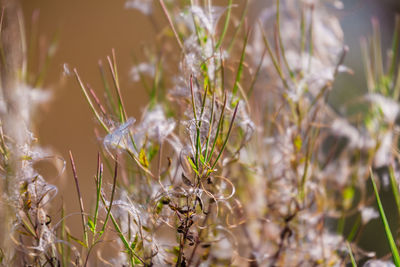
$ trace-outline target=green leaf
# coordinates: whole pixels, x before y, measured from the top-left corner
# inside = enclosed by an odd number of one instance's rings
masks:
[[[94,223],[90,217],[88,217],[88,221],[87,223],[89,228],[92,233],[95,233],[95,227]]]
[[[153,144],[149,149],[148,152],[148,161],[151,162],[154,157],[157,153],[159,149],[158,145]]]
[[[203,165],[205,165],[206,164],[205,159],[203,154],[200,154],[200,160]]]
[[[137,264],[141,264],[141,262],[138,258],[134,256],[134,263]]]
[[[297,135],[294,140],[294,144],[297,152],[299,152],[301,150],[302,144],[302,140],[300,135]]]
[[[158,201],[156,208],[156,214],[160,214],[162,210],[164,205],[162,201]]]
[[[68,238],[72,239],[73,240],[82,246],[86,248],[87,248],[86,244],[84,242],[77,238],[73,236],[68,232],[67,233]]]
[[[135,238],[131,245],[131,249],[134,250],[135,250],[135,248],[137,244],[138,238],[138,233],[137,235],[136,233]]]
[[[104,233],[104,230],[102,230],[98,232],[100,238]]]
[[[199,176],[200,176],[198,170],[196,166],[190,157],[188,155],[187,159],[188,157],[188,161],[192,168],[195,173]]]
[[[149,166],[149,163],[147,159],[146,154],[143,148],[140,150],[139,157],[139,161],[142,166],[146,168],[150,167]]]
[[[21,160],[30,161],[33,159],[31,156],[25,155],[21,157]]]
[[[354,191],[353,187],[346,187],[344,191],[343,192],[343,203],[344,209],[346,209],[350,208],[353,202],[354,195]]]
[[[208,169],[206,173],[206,177],[207,177],[212,173],[216,171],[213,169]]]
[[[384,211],[383,206],[381,202],[377,187],[374,178],[374,177],[373,173],[371,168],[370,171],[371,179],[378,206],[381,219],[384,226],[385,232],[388,239],[389,245],[392,252],[392,254],[393,260],[396,266],[400,266],[400,257],[392,234]]]

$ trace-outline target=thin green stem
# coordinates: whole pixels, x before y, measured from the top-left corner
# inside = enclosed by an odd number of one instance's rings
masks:
[[[98,157],[97,161],[98,161],[97,165],[96,184],[96,203],[94,217],[93,224],[94,222],[94,229],[95,233],[93,234],[96,234],[96,229],[98,217],[99,209],[99,205],[100,201],[102,184],[103,172],[103,165],[101,162],[100,154],[98,152]]]
[[[119,114],[121,123],[125,122],[127,118],[126,111],[123,101],[118,75],[118,71],[117,68],[115,51],[116,50],[112,49],[112,57],[111,59],[108,55],[107,59],[114,83],[117,95],[118,105]]]
[[[116,186],[116,182],[118,173],[118,158],[116,154],[115,159],[115,164],[113,182],[111,196],[108,208],[106,208],[107,211],[106,218],[103,225],[102,230],[103,233],[105,230],[105,228],[110,217],[112,206],[114,198]]]
[[[232,94],[231,105],[235,99],[237,92],[239,88],[239,85],[243,71],[243,69],[245,54],[248,41],[248,36],[249,38],[250,31],[248,31],[246,35],[244,40],[242,49],[241,54],[240,60],[237,71],[233,89],[232,90]]]
[[[387,220],[379,194],[375,181],[374,175],[372,169],[370,169],[370,176],[374,191],[376,198],[377,203],[379,210],[380,215],[385,231],[389,244],[392,254],[393,260],[396,266],[400,266],[400,257],[392,234],[390,228],[389,224]]]
[[[349,243],[350,242],[346,242],[347,247],[351,261],[352,265],[352,267],[357,267],[357,264],[354,257],[351,247]]]
[[[237,112],[239,105],[240,102],[239,101],[236,105],[232,118],[230,124],[227,135],[226,136],[225,140],[217,157],[214,163],[211,168],[212,169],[214,169],[219,159],[224,151],[228,141],[229,137],[231,133]]]
[[[212,146],[212,147],[208,156],[206,155],[207,160],[206,163],[208,164],[211,159],[214,152],[215,146],[216,145],[220,130],[221,130],[224,119],[224,112],[226,107],[227,97],[225,93],[224,100],[224,101],[220,116],[218,123],[218,125],[214,139]]]
[[[228,46],[228,50],[227,48],[228,53],[230,53],[233,47],[236,42],[235,41],[245,20],[248,8],[248,0],[246,0],[245,5],[244,9],[243,7],[243,12],[242,12],[240,20],[238,25],[236,28],[232,38]]]
[[[232,6],[232,0],[229,0],[228,4],[228,8],[227,13],[225,20],[224,27],[220,35],[220,37],[215,47],[215,50],[218,50],[222,43],[227,31],[228,27],[230,23],[230,18]]]
[[[212,104],[211,109],[211,113],[209,123],[209,129],[206,142],[205,153],[205,162],[208,162],[208,156],[209,142],[211,137],[211,133],[214,120],[214,114],[215,96],[215,92],[213,92]]]
[[[286,56],[285,50],[282,39],[280,27],[280,0],[276,0],[277,10],[276,20],[278,36],[280,50],[281,50],[283,60],[286,67],[292,80],[295,82],[294,75],[288,63]]]
[[[289,88],[289,87],[282,71],[282,70],[279,65],[276,58],[275,57],[269,42],[263,29],[261,22],[259,22],[259,27],[262,33],[263,39],[267,49],[269,55],[278,74],[282,81],[285,88]]]
[[[91,109],[96,117],[98,121],[107,133],[110,133],[110,131],[99,114],[95,108],[91,99],[88,93],[87,92],[85,87],[76,69],[74,69],[75,76],[86,99]]]

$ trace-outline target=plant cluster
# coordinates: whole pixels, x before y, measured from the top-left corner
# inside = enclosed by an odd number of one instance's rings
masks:
[[[368,92],[358,99],[365,112],[350,117],[345,107],[335,108],[328,101],[338,75],[351,75],[353,71],[343,64],[348,49],[344,43],[342,29],[334,11],[344,6],[339,0],[276,0],[253,20],[246,15],[252,0],[240,3],[230,0],[223,6],[215,6],[211,0],[164,1],[128,0],[124,7],[137,9],[149,18],[160,33],[155,43],[145,48],[145,61],[135,58],[131,74],[133,83],[141,83],[150,98],[139,120],[129,116],[123,86],[120,82],[115,50],[99,66],[104,86],[102,90],[95,90],[85,83],[78,71],[64,66],[66,74],[75,78],[99,126],[96,132],[99,148],[93,191],[96,199],[91,207],[84,203],[72,151],[68,155],[79,201],[82,237],[70,234],[63,208],[60,222],[52,221],[49,206],[59,190],[49,183],[34,168],[35,162],[57,158],[39,147],[31,132],[34,104],[47,99],[47,94],[38,89],[54,49],[51,45],[37,75],[27,67],[30,49],[26,50],[21,25],[16,19],[19,8],[16,1],[2,0],[1,32],[0,171],[2,186],[2,227],[8,231],[1,245],[1,261],[2,265],[52,266],[339,266],[363,264],[367,266],[399,266],[398,239],[392,233],[379,196],[378,186],[391,187],[397,207],[396,214],[400,216],[398,125],[400,86],[400,70],[397,57],[399,44],[400,19],[397,18],[392,48],[387,59],[383,58],[378,23],[373,20],[373,35],[362,42]],[[370,220],[381,217],[392,253],[378,260],[374,252],[364,250],[358,242]],[[156,24],[155,11],[163,11],[166,23],[161,28]],[[374,208],[375,198],[379,209]]]

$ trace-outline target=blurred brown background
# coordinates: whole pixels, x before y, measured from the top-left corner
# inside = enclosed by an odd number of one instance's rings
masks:
[[[124,9],[124,0],[113,1],[49,0],[28,0],[23,2],[26,28],[28,37],[32,22],[32,16],[35,12],[39,12],[39,43],[49,43],[55,34],[59,36],[57,51],[51,63],[45,82],[45,88],[54,92],[53,101],[38,113],[37,134],[42,145],[53,149],[55,153],[61,155],[67,162],[67,169],[60,181],[55,181],[56,172],[46,172],[48,180],[53,183],[65,186],[59,186],[59,193],[67,202],[68,211],[77,210],[76,190],[72,178],[68,156],[68,150],[72,151],[76,162],[78,174],[84,193],[84,200],[87,205],[93,196],[93,176],[96,170],[97,146],[93,129],[96,125],[92,114],[74,77],[65,77],[63,65],[67,63],[71,71],[76,67],[85,83],[89,83],[97,92],[101,92],[102,84],[97,63],[99,59],[106,61],[106,56],[111,54],[111,49],[115,47],[120,73],[120,77],[127,108],[130,116],[138,117],[140,109],[147,102],[146,97],[140,85],[132,82],[129,75],[129,71],[132,66],[131,52],[139,53],[141,46],[153,40],[155,33],[147,17],[137,11]]]

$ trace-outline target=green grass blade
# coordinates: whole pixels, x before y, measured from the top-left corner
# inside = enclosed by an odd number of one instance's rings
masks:
[[[235,97],[239,88],[239,85],[243,71],[244,61],[247,44],[250,31],[248,31],[245,37],[242,50],[241,53],[240,61],[238,67],[234,85],[232,92],[232,97],[231,104],[235,101]]]
[[[210,152],[208,156],[206,154],[206,159],[207,159],[206,163],[208,164],[211,159],[214,152],[214,151],[217,141],[220,131],[221,130],[224,119],[224,114],[226,106],[227,98],[225,93],[223,105],[218,123],[218,127],[217,128],[212,146]]]
[[[160,88],[159,84],[161,79],[162,65],[161,60],[156,64],[154,78],[152,86],[150,93],[150,108],[153,108],[157,103],[159,98],[160,92],[159,93]]]
[[[396,63],[397,58],[398,54],[399,39],[400,25],[400,14],[397,14],[396,17],[395,27],[393,37],[392,48],[391,63],[389,71],[389,77],[392,79],[395,73]]]
[[[117,68],[115,51],[116,50],[112,49],[112,57],[107,56],[107,59],[112,76],[117,95],[118,105],[119,114],[121,123],[123,123],[126,121],[127,117],[126,111],[121,92],[121,90],[118,76],[118,72]]]
[[[208,38],[205,32],[203,27],[199,26],[198,20],[196,20],[196,16],[195,16],[194,12],[190,11],[194,27],[195,31],[199,46],[202,48],[205,43],[205,40],[202,38]],[[192,9],[195,5],[193,1],[194,0],[190,0],[190,5]],[[205,79],[207,77],[206,75]]]
[[[117,108],[115,103],[114,102],[114,98],[111,92],[109,84],[107,80],[105,72],[102,61],[100,60],[99,59],[98,63],[100,74],[102,81],[105,93],[106,93],[106,100],[109,110],[110,110],[115,114],[117,114]]]
[[[301,31],[300,40],[300,49],[302,57],[304,54],[306,41],[306,37],[305,20],[305,14],[303,6],[301,11],[300,28],[300,33]]]
[[[191,93],[192,107],[195,121],[196,125],[196,139],[195,150],[196,148],[195,161],[196,166],[198,169],[198,160],[199,154],[200,148],[199,150],[200,143],[199,145],[200,139],[200,129],[197,123],[198,123],[197,112],[195,98],[194,94],[193,81],[193,75],[191,75],[190,78],[190,89]]]
[[[347,236],[347,241],[351,242],[356,238],[360,231],[361,221],[361,215],[358,215],[351,229],[349,234]]]
[[[107,133],[110,133],[110,131],[95,108],[91,99],[76,69],[74,69],[75,76],[85,97],[89,105],[96,117],[99,122],[104,129]]]
[[[94,228],[96,232],[96,230],[97,222],[99,209],[99,205],[101,196],[102,180],[103,176],[103,165],[101,162],[100,154],[98,152],[98,162],[97,166],[96,183],[96,202],[94,218],[93,223],[94,221]]]
[[[295,83],[295,81],[293,72],[291,69],[288,63],[286,55],[285,50],[282,39],[280,28],[280,0],[277,0],[276,3],[277,9],[277,13],[276,20],[277,30],[279,45],[284,63],[288,71],[290,76]]]
[[[225,62],[223,58],[222,53],[220,53],[220,64],[221,62],[220,71],[220,78],[221,76],[220,83],[221,81],[220,85],[220,89],[222,94],[225,89]],[[215,90],[214,88],[213,93]]]
[[[375,78],[372,64],[371,59],[368,48],[367,41],[366,39],[361,39],[361,44],[360,42],[361,47],[362,57],[364,68],[364,70],[366,77],[367,84],[369,92],[373,92],[376,86],[376,82]]]
[[[246,0],[245,6],[241,15],[241,17],[238,26],[237,26],[232,38],[228,46],[227,52],[230,53],[231,49],[232,49],[234,44],[236,43],[235,41],[239,33],[241,28],[244,23],[248,8],[248,0]]]
[[[314,26],[314,6],[313,4],[310,8],[310,23],[308,31],[309,41],[309,47],[308,51],[309,55],[308,62],[308,72],[310,72],[311,68],[312,58],[314,54],[314,34],[313,30]]]
[[[266,35],[263,29],[263,27],[260,21],[259,22],[259,26],[260,30],[262,33],[264,43],[267,49],[267,51],[278,74],[282,81],[285,88],[287,88],[289,87],[287,83],[286,79],[280,66],[278,63],[277,59],[275,57],[270,44]]]
[[[209,122],[209,129],[207,137],[205,151],[204,156],[205,154],[205,160],[203,161],[207,162],[208,153],[210,137],[211,136],[211,132],[214,121],[214,114],[215,96],[215,92],[213,92],[212,99],[211,114]]]
[[[371,168],[370,171],[371,179],[378,206],[381,219],[384,226],[385,232],[388,239],[389,245],[392,252],[392,254],[393,260],[396,266],[400,266],[400,256],[398,251],[392,234],[385,214],[382,203],[381,202],[376,184],[374,178],[374,177],[373,173]]]
[[[228,4],[228,8],[227,13],[225,20],[224,27],[220,35],[220,37],[215,47],[215,50],[218,50],[222,43],[227,31],[229,24],[231,12],[232,6],[232,0],[229,0]]]
[[[348,252],[350,256],[352,267],[357,267],[357,263],[356,262],[353,254],[352,251],[350,244],[347,242],[346,243],[348,250]]]
[[[118,159],[116,156],[115,161],[115,165],[113,181],[112,188],[111,196],[108,208],[106,208],[107,212],[105,220],[101,232],[104,233],[107,223],[110,217],[112,206],[115,194],[116,186],[116,181],[118,173]]]
[[[394,171],[392,166],[390,166],[389,170],[389,174],[392,191],[395,199],[396,204],[398,211],[398,215],[400,215],[400,194],[397,182],[394,176]]]
[[[61,249],[60,247],[62,262],[62,266],[67,266],[68,252],[67,254],[68,249],[65,249],[65,244],[62,242],[60,242]],[[61,240],[66,240],[66,225],[65,220],[62,220],[61,225],[61,231],[60,236],[61,234]],[[64,218],[65,214],[65,207],[63,202],[61,209],[61,218]]]
[[[377,19],[372,19],[373,34],[372,35],[372,49],[374,57],[373,59],[377,77],[378,83],[383,76],[384,76],[383,59],[382,55],[381,38],[381,34],[380,27],[379,23]]]
[[[399,99],[400,93],[400,68],[398,68],[397,76],[396,77],[396,81],[393,91],[393,98],[397,101]]]
[[[262,66],[263,65],[264,59],[266,52],[266,48],[265,48],[262,55],[259,63],[256,70],[252,80],[251,83],[251,84],[247,93],[247,97],[250,98],[252,94],[258,77]]]
[[[238,108],[239,104],[239,101],[236,105],[231,121],[225,140],[219,153],[211,169],[214,169],[219,159],[224,151],[228,140],[234,123]]]
[[[38,75],[34,83],[34,87],[41,87],[43,84],[44,79],[47,73],[48,69],[57,49],[56,49],[58,44],[59,36],[58,32],[56,32],[47,50],[45,58]]]
[[[196,143],[196,152],[197,150],[196,157],[196,163],[198,168],[199,166],[199,161],[198,163],[199,157],[202,154],[201,145],[202,147],[201,140],[200,132],[202,124],[202,120],[205,108],[205,104],[207,99],[207,95],[208,89],[206,86],[204,93],[204,95],[202,99],[202,104],[200,112],[200,117],[198,122],[197,131],[196,136],[197,134]]]
[[[109,217],[110,217],[115,229],[118,234],[119,237],[127,251],[131,254],[130,260],[131,266],[135,266],[132,255],[133,256],[135,257],[145,266],[147,266],[142,258],[134,252],[125,236],[124,235],[114,216],[111,211],[110,209],[108,212]],[[103,204],[103,205],[107,205],[103,196],[101,196]]]

